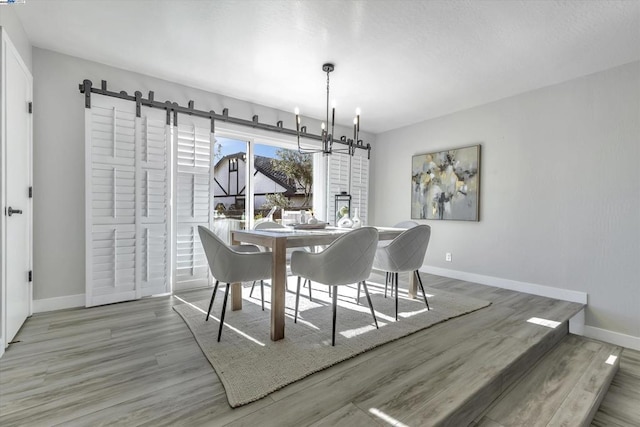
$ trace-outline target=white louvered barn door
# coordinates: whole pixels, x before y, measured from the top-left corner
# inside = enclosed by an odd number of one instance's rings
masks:
[[[369,225],[368,220],[368,204],[369,182],[369,161],[367,157],[356,154],[351,159],[351,188],[350,193],[352,197],[352,215],[355,215],[355,209],[359,209],[359,215],[363,225]]]
[[[210,131],[210,120],[184,115],[178,115],[178,126],[174,128],[174,151],[175,155],[174,178],[174,216],[175,220],[174,247],[175,260],[174,265],[174,290],[178,290],[205,286],[209,285],[209,267],[199,237],[197,228],[199,224],[211,229],[213,224],[211,181],[213,135]]]
[[[339,153],[334,153],[328,157],[327,190],[327,213],[326,217],[329,223],[335,225],[337,221],[335,209],[335,195],[344,192],[349,193],[349,166],[350,156]]]
[[[368,196],[369,174],[369,161],[366,157],[360,156],[358,152],[353,156],[342,153],[335,153],[328,157],[327,192],[327,217],[331,223],[335,223],[335,195],[343,191],[351,195],[351,216],[355,215],[355,209],[358,209],[360,217],[364,224],[368,224]]]
[[[139,165],[138,176],[139,205],[138,214],[138,251],[140,262],[140,283],[138,295],[142,297],[170,292],[170,236],[169,232],[170,218],[169,200],[170,192],[169,167],[170,163],[171,129],[166,123],[166,111],[143,107],[138,122],[137,146],[138,150]]]
[[[92,108],[85,109],[85,122],[86,156],[85,160],[86,182],[86,305],[91,306],[136,299],[137,270],[136,247],[136,169],[135,146],[136,130],[135,103],[98,95],[94,95],[91,100]]]

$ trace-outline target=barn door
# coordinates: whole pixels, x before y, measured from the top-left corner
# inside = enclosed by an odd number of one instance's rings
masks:
[[[138,210],[138,244],[140,264],[140,280],[139,295],[143,297],[170,292],[170,213],[169,204],[170,196],[169,173],[171,138],[171,127],[166,122],[166,111],[142,107],[138,124],[137,147],[139,151],[139,174],[138,187],[140,204]]]
[[[99,95],[92,95],[91,108],[85,109],[86,167],[86,286],[86,305],[91,306],[136,299],[137,262],[136,243],[138,239],[136,225],[137,200],[136,195],[136,119],[134,103]]]
[[[207,286],[209,282],[209,267],[199,237],[197,228],[200,224],[212,230],[213,223],[212,206],[212,148],[214,140],[209,120],[191,116],[178,114],[177,126],[175,126],[173,135],[175,159],[174,172],[174,216],[175,220],[174,235],[174,290]]]

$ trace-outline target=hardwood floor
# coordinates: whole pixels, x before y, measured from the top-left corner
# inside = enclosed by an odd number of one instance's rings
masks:
[[[640,426],[640,352],[629,349],[623,349],[619,371],[612,381],[609,390],[593,420],[591,425],[600,427],[619,426]]]
[[[539,345],[549,329],[525,322],[529,317],[563,318],[575,312],[580,305],[424,274],[425,285],[492,301],[492,306],[385,345],[292,384],[254,403],[235,409],[228,406],[224,389],[187,327],[171,306],[178,301],[171,296],[85,309],[76,309],[35,315],[27,321],[0,361],[0,424],[4,426],[21,425],[280,425],[388,425],[398,420],[407,425],[430,425],[448,410],[452,396],[485,380],[491,373],[492,366],[526,346]],[[624,351],[622,379],[616,377],[622,400],[610,392],[593,425],[607,425],[608,420],[621,415],[638,395],[638,353]],[[185,298],[210,298],[210,289],[178,293]],[[631,411],[620,420],[637,420],[637,410]]]

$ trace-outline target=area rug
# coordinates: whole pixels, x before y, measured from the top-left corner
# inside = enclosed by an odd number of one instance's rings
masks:
[[[301,292],[298,323],[293,322],[295,293],[287,291],[285,339],[275,342],[270,341],[270,287],[265,285],[265,311],[261,311],[259,286],[256,286],[253,297],[249,297],[250,285],[243,286],[243,310],[237,311],[227,310],[221,341],[216,342],[224,288],[220,286],[209,321],[204,322],[209,300],[188,301],[188,297],[180,297],[185,302],[174,307],[184,320],[223,384],[231,407],[237,407],[259,399],[285,386],[338,363],[379,346],[448,320],[489,306],[490,302],[426,287],[430,308],[428,312],[421,294],[415,299],[409,299],[401,290],[399,305],[399,320],[395,322],[395,299],[384,295],[384,285],[368,281],[372,300],[379,326],[376,330],[364,293],[356,304],[356,287],[342,286],[339,291],[335,348],[331,346],[332,309],[327,287],[314,283],[311,303],[306,287]],[[290,277],[289,289],[295,290],[294,283]]]

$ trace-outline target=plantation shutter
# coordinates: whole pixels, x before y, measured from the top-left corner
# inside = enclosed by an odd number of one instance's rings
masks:
[[[355,215],[355,209],[358,209],[360,217],[364,224],[368,224],[368,197],[369,175],[369,161],[367,157],[361,156],[357,153],[353,156],[342,153],[335,153],[328,156],[327,192],[327,217],[330,223],[335,224],[336,220],[335,215],[335,195],[345,191],[352,196],[351,205],[351,216]]]
[[[178,114],[178,126],[174,128],[175,174],[174,178],[175,214],[175,258],[174,281],[176,290],[205,286],[209,285],[209,268],[199,236],[197,228],[200,224],[212,230],[213,225],[211,179],[213,135],[210,130],[210,121],[201,118]]]
[[[352,197],[352,217],[355,213],[355,209],[359,209],[359,215],[363,225],[368,225],[368,205],[369,171],[369,161],[367,157],[356,155],[351,158],[351,188],[350,193]]]
[[[166,123],[166,112],[142,107],[139,122],[138,144],[140,169],[138,185],[140,203],[138,211],[139,219],[138,247],[140,256],[140,297],[170,292],[170,242],[169,227],[170,221],[169,198],[170,194],[169,181],[169,153],[171,145],[171,128]]]
[[[136,163],[135,149],[136,127],[135,104],[121,100],[95,95],[92,99],[92,108],[85,109],[85,127],[86,149],[85,165],[86,187],[86,305],[91,306],[127,300],[136,298],[137,261],[136,256]]]
[[[335,207],[335,195],[344,192],[349,193],[349,178],[350,168],[349,166],[350,156],[345,154],[337,153],[328,156],[327,193],[327,213],[326,217],[329,223],[335,225],[337,221]]]

